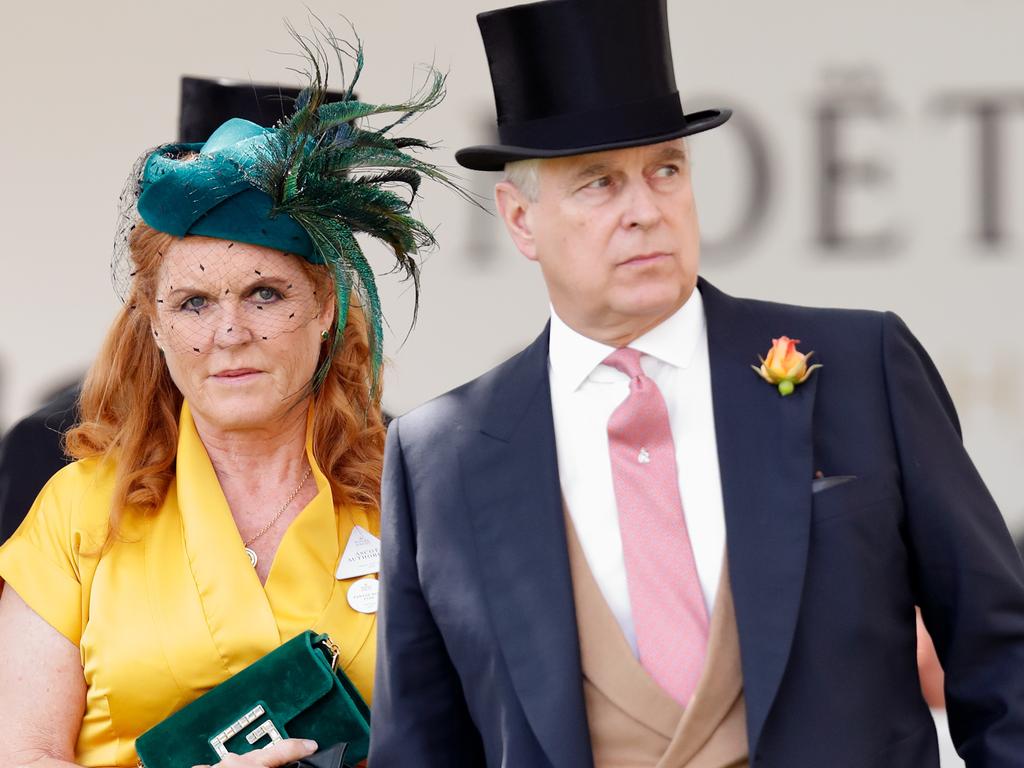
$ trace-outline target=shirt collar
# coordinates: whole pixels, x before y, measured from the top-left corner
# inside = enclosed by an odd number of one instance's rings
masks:
[[[706,328],[702,297],[696,286],[688,300],[672,315],[643,335],[627,345],[676,368],[688,368]],[[602,361],[613,352],[614,348],[579,333],[564,322],[552,307],[549,344],[549,365],[551,379],[557,390],[568,392],[578,389]]]

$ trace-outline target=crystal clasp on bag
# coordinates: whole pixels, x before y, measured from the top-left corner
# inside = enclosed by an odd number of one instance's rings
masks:
[[[265,714],[265,708],[261,705],[257,705],[234,723],[211,739],[209,743],[219,757],[224,758],[229,754],[224,744],[233,737],[242,732],[259,718]],[[251,732],[246,735],[246,740],[251,746],[264,737],[269,737],[272,744],[284,739],[269,718],[254,728]]]

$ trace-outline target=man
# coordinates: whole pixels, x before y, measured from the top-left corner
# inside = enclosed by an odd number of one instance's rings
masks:
[[[495,190],[498,209],[517,248],[542,269],[553,308],[551,322],[534,343],[498,368],[395,421],[389,432],[383,487],[382,593],[371,756],[373,766],[650,766],[698,768],[937,768],[936,732],[917,678],[915,605],[919,605],[943,663],[952,735],[969,766],[1024,766],[1024,570],[998,510],[963,449],[953,404],[928,356],[896,315],[806,308],[729,297],[698,276],[699,236],[684,136],[724,123],[727,111],[683,115],[673,77],[663,0],[549,0],[479,15],[496,97],[501,145],[463,149],[456,157],[469,168],[507,171]]]

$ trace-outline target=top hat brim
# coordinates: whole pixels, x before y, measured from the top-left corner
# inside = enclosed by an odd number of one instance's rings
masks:
[[[555,148],[547,148],[504,145],[475,145],[458,150],[455,155],[456,161],[462,166],[472,170],[487,171],[502,171],[506,163],[520,160],[571,156],[624,148],[654,144],[703,132],[724,124],[732,115],[732,109],[713,109],[696,112],[685,116],[685,123],[674,130],[653,135],[644,135],[597,144]]]

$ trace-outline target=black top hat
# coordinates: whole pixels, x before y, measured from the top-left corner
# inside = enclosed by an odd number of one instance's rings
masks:
[[[501,170],[506,162],[523,159],[564,156],[661,142],[711,129],[727,121],[732,111],[718,108],[685,115],[676,89],[667,22],[666,0],[546,0],[482,13],[477,17],[487,55],[495,97],[500,144],[466,147],[455,153],[462,166],[477,170]]]
[[[236,117],[245,119],[265,127],[270,127],[289,116],[300,91],[296,88],[270,84],[261,84],[244,81],[183,76],[181,82],[179,125],[179,141],[185,143],[204,143],[215,130],[228,120]],[[331,102],[343,99],[345,94],[341,92],[328,92],[326,101]]]

